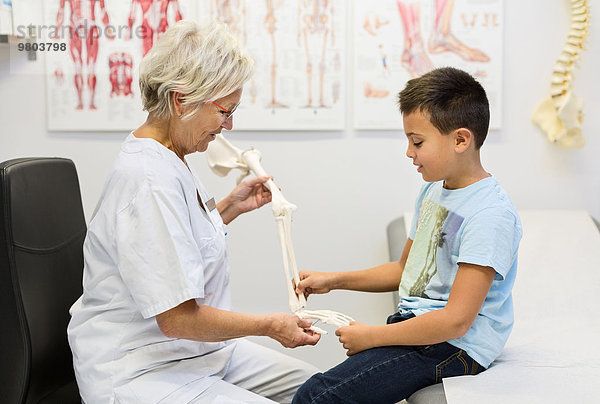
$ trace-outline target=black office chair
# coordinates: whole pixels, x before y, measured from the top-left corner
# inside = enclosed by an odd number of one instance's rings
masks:
[[[70,318],[68,310],[82,292],[83,253],[82,248],[86,227],[76,169],[71,160],[58,158],[23,158],[0,163],[0,202],[2,210],[0,217],[0,379],[2,383],[0,390],[0,401],[8,403],[81,403],[74,375],[71,352],[67,340],[66,329]]]

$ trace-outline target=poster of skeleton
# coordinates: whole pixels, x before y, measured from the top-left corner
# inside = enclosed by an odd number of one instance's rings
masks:
[[[199,5],[199,18],[209,17],[227,24],[242,44],[251,54],[255,60],[255,72],[250,82],[246,84],[241,104],[236,111],[234,126],[236,130],[339,130],[345,127],[344,105],[346,10],[347,0],[200,0]]]
[[[129,131],[146,118],[141,108],[137,68],[142,58],[171,23],[186,17],[194,18],[193,0],[45,0],[44,5],[45,25],[52,28],[47,31],[48,38],[42,38],[46,43],[61,44],[60,51],[46,52],[47,104],[48,130],[80,131],[121,130]]]
[[[359,129],[398,129],[402,124],[397,104],[397,94],[409,79],[417,77],[436,67],[452,66],[465,70],[477,78],[486,90],[490,104],[490,129],[499,129],[501,124],[502,88],[502,30],[503,0],[380,0],[376,1],[355,1],[353,22],[354,40],[354,128]]]

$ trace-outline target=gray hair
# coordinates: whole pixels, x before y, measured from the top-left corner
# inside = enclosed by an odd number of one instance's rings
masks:
[[[183,104],[195,107],[184,118],[191,117],[205,103],[224,97],[241,88],[249,79],[253,71],[254,61],[241,47],[225,25],[216,22],[202,24],[189,20],[181,20],[167,30],[140,63],[140,75],[139,82],[142,98],[143,109],[161,119],[167,119],[174,114],[173,93],[178,92],[183,95]]]

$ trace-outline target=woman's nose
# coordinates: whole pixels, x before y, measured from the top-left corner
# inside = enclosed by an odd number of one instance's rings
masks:
[[[230,116],[223,122],[221,126],[225,129],[227,130],[231,130],[233,127],[233,116]]]

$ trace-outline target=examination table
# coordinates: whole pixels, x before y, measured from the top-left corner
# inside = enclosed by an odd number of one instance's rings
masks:
[[[600,402],[600,322],[598,318],[600,310],[600,234],[597,224],[587,212],[568,210],[519,210],[524,233],[519,250],[517,276],[513,290],[515,321],[511,335],[501,355],[491,365],[488,370],[478,375],[447,378],[440,384],[418,391],[406,401],[410,404],[427,404],[450,403],[464,404],[527,403],[583,403]],[[411,224],[412,214],[408,213],[389,224],[387,229],[390,257],[393,261],[399,259]]]

